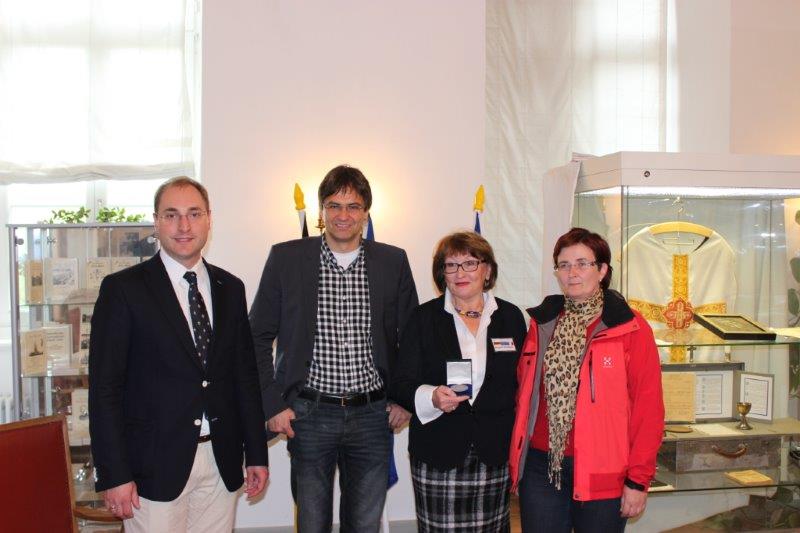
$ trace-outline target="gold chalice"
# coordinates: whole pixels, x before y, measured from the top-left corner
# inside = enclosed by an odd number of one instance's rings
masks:
[[[748,422],[746,416],[750,411],[752,406],[750,402],[737,402],[737,410],[740,415],[740,421],[735,428],[742,430],[753,430],[752,426]]]

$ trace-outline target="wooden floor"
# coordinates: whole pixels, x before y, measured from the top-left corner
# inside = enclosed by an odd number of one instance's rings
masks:
[[[517,495],[512,494],[511,499],[511,533],[521,533],[521,530],[519,514],[519,501]]]

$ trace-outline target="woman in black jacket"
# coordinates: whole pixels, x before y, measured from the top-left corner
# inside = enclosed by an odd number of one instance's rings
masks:
[[[526,332],[525,320],[517,307],[492,295],[491,290],[497,278],[497,266],[490,244],[473,231],[450,234],[439,242],[433,260],[433,275],[436,285],[443,295],[419,306],[412,315],[401,339],[399,357],[392,384],[394,400],[414,414],[410,424],[409,449],[419,531],[505,532],[509,530],[509,479],[507,462],[517,386],[516,365]],[[465,379],[455,378],[458,369]]]

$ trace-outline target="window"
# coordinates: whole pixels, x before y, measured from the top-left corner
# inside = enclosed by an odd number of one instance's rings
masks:
[[[102,2],[50,0],[0,0],[0,117],[0,183],[34,183],[73,182],[77,180],[159,178],[193,174],[193,98],[196,91],[197,25],[199,10],[195,0],[111,0]]]

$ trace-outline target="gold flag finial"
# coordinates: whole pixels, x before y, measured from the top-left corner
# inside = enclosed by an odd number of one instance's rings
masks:
[[[480,185],[475,194],[475,197],[473,209],[479,212],[483,212],[484,207],[485,193],[483,185]]]
[[[304,195],[299,185],[296,182],[294,189],[294,193],[295,209],[299,211],[305,209],[304,199]]]

